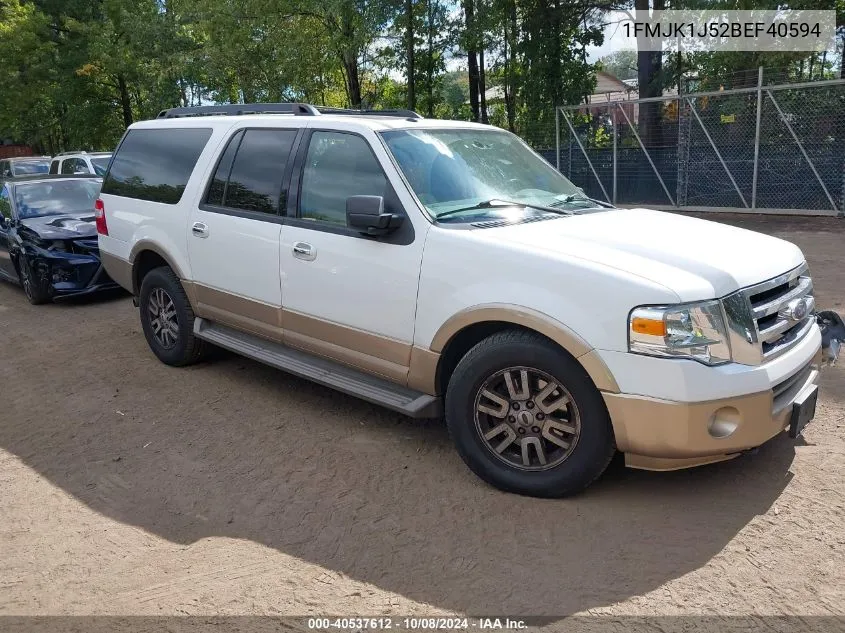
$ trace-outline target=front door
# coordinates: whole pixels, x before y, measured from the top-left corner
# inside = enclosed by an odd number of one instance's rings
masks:
[[[10,257],[12,212],[10,201],[9,186],[2,186],[2,190],[0,190],[0,277],[12,279],[17,279],[16,271]]]
[[[403,224],[394,234],[381,238],[366,237],[346,226],[346,198],[355,195],[375,195],[385,197],[385,210],[404,213],[395,188],[387,178],[371,142],[354,132],[309,130],[301,142],[292,181],[288,217],[281,231],[281,255],[284,339],[287,344],[332,358],[401,383],[406,381],[413,338],[419,273],[425,234],[422,229],[415,231],[410,217],[405,217]]]
[[[216,167],[209,186],[200,203],[193,208],[187,229],[188,251],[191,263],[198,315],[267,337],[281,340],[281,297],[279,244],[281,224],[280,205],[286,194],[282,190],[290,153],[297,135],[297,130],[248,128],[239,130],[233,134]]]

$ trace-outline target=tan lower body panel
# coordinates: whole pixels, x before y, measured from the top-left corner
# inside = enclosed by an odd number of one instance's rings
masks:
[[[239,296],[195,283],[182,281],[196,314],[204,318],[321,356],[325,357],[403,385],[407,385],[412,358],[412,344],[387,338]],[[415,362],[418,366],[415,375],[424,374],[431,365],[430,355],[417,353]],[[432,370],[430,380],[424,376],[416,380],[412,387],[430,394],[417,386],[434,382]]]
[[[128,261],[114,255],[101,251],[100,258],[103,265],[110,278],[120,285],[121,287],[130,292],[133,292],[133,275],[132,264]]]
[[[629,466],[654,470],[670,470],[730,459],[743,451],[757,447],[784,431],[789,424],[793,400],[774,403],[772,390],[712,401],[690,403],[677,402],[619,393],[602,393],[611,418],[618,449],[626,454],[626,462]],[[818,373],[812,371],[788,398],[794,399],[803,388],[817,381]]]

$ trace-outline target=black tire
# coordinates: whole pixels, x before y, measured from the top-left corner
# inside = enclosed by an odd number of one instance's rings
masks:
[[[146,274],[141,283],[139,297],[140,319],[146,339],[152,351],[163,363],[173,366],[186,366],[200,361],[206,354],[207,344],[193,335],[195,316],[179,279],[169,267],[163,266],[152,270]],[[161,291],[165,292],[175,308],[176,333],[175,340],[169,347],[157,338],[153,325],[153,318],[151,310],[151,296]]]
[[[39,287],[35,280],[31,267],[25,258],[21,255],[17,266],[19,281],[21,286],[28,301],[33,305],[41,305],[49,302],[51,298],[49,294]]]
[[[615,454],[615,443],[610,419],[602,397],[583,367],[568,354],[544,337],[533,332],[515,329],[494,334],[476,345],[459,362],[450,379],[445,400],[446,420],[449,432],[462,458],[472,471],[485,481],[504,491],[538,497],[561,497],[575,494],[588,486],[604,472]],[[484,439],[476,421],[476,398],[489,379],[505,369],[514,367],[534,368],[550,376],[568,391],[580,418],[580,432],[570,453],[561,457],[562,462],[545,470],[521,470],[497,456]],[[520,444],[526,439],[517,437]]]

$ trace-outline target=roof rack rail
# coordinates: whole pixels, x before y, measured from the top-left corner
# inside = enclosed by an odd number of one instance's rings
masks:
[[[332,114],[362,116],[386,116],[418,119],[423,117],[418,113],[409,109],[388,109],[382,110],[364,109],[360,110],[352,109],[325,107],[319,106],[317,108],[321,114]]]
[[[322,114],[362,116],[388,116],[415,119],[423,118],[419,114],[411,110],[403,109],[373,110],[361,110],[325,107],[302,103],[251,103],[247,104],[232,104],[186,107],[177,107],[163,110],[157,115],[157,119],[220,115],[225,116],[237,116],[251,114],[290,114],[298,116],[318,116]]]
[[[202,116],[213,116],[217,115],[232,116],[251,114],[270,114],[315,115],[319,113],[315,107],[309,104],[299,103],[252,103],[248,104],[232,104],[186,107],[179,107],[162,110],[156,118],[176,118]]]
[[[54,155],[56,156],[60,156],[76,154],[81,154],[83,155],[88,153],[88,152],[84,150],[80,150],[78,151],[66,151],[60,152]]]

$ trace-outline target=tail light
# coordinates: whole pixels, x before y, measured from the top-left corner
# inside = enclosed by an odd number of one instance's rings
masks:
[[[109,233],[106,220],[104,204],[102,200],[98,198],[95,203],[95,220],[97,232],[99,234],[108,236]]]

